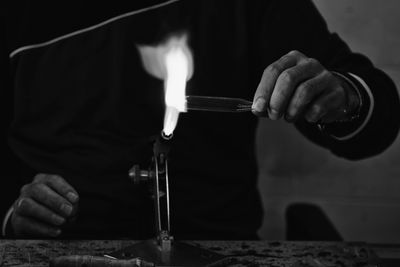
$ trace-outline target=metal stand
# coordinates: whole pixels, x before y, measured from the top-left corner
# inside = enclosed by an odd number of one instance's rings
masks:
[[[138,165],[134,165],[129,172],[129,176],[135,184],[146,182],[153,182],[154,194],[155,221],[157,234],[156,238],[139,243],[110,254],[113,257],[120,259],[140,258],[146,261],[154,263],[157,266],[206,266],[225,258],[221,255],[183,242],[176,242],[170,232],[170,207],[168,169],[168,154],[170,146],[168,140],[170,140],[161,134],[156,140],[153,147],[153,157],[151,167],[147,170],[141,170]]]

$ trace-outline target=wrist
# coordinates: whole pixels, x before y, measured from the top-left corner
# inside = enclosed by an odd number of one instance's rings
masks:
[[[355,84],[345,76],[341,74],[336,72],[332,72],[334,76],[338,79],[340,83],[343,88],[345,95],[345,101],[343,109],[343,117],[337,120],[337,122],[350,122],[355,120],[359,118],[360,114],[363,104],[362,96],[359,90]]]
[[[356,100],[353,102],[346,102],[346,106],[352,106],[348,113],[339,120],[325,124],[320,123],[318,126],[321,131],[328,136],[340,141],[346,141],[358,135],[366,126],[370,120],[374,109],[374,97],[368,85],[358,76],[351,73],[343,72],[332,72],[335,76],[341,78],[342,82],[346,81],[345,86],[352,86],[349,88],[345,88],[346,92],[350,92],[349,96],[353,97],[347,101],[351,101]],[[358,105],[357,103],[357,98],[355,97],[354,93],[358,94]]]

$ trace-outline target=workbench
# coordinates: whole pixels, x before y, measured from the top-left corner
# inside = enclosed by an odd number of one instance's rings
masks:
[[[352,266],[363,267],[381,266],[385,267],[400,266],[399,258],[400,252],[400,246],[388,246],[368,245],[364,243],[342,243],[320,242],[295,242],[261,241],[185,241],[186,243],[225,255],[229,259],[219,266],[260,266],[279,267],[283,266],[294,267],[306,267],[310,266],[323,267],[337,266],[342,267]],[[85,241],[51,240],[0,240],[0,266],[48,266],[49,259],[64,255],[86,255],[103,256],[122,249],[138,242],[127,240],[89,240]],[[381,261],[380,256],[384,258],[397,258],[397,260]]]

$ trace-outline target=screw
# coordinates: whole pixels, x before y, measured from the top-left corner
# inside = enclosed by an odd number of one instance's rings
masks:
[[[136,185],[140,184],[140,183],[148,181],[151,177],[151,172],[143,170],[140,169],[139,165],[134,165],[129,171],[129,176],[134,183]]]

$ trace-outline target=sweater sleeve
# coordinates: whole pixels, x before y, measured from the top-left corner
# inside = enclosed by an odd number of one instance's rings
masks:
[[[327,69],[342,75],[359,91],[363,99],[363,106],[359,118],[349,123],[338,123],[328,124],[323,131],[315,124],[311,124],[303,120],[296,123],[296,127],[307,137],[318,144],[330,149],[335,155],[355,160],[373,156],[382,152],[390,146],[396,138],[400,127],[400,106],[398,92],[392,80],[383,72],[375,67],[369,59],[363,55],[352,52],[346,43],[336,34],[329,31],[325,21],[311,0],[285,1],[274,1],[274,7],[277,14],[286,14],[277,19],[282,26],[280,30],[284,33],[283,38],[290,45],[287,45],[288,50],[299,50],[309,57],[316,58]]]
[[[33,176],[31,176],[34,172],[15,155],[8,144],[9,129],[13,118],[14,99],[13,84],[10,73],[10,67],[8,53],[9,53],[7,36],[8,28],[7,26],[6,9],[1,6],[0,17],[0,87],[1,95],[0,99],[1,115],[1,123],[0,154],[2,170],[0,181],[0,215],[1,217],[17,197],[19,189],[23,183],[23,178],[28,179],[32,179]]]

